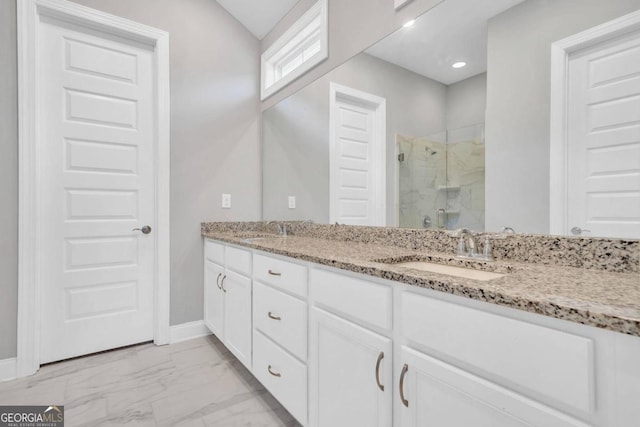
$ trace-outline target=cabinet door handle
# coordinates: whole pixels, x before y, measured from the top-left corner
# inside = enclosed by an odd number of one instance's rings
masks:
[[[281,373],[274,372],[271,365],[268,366],[268,371],[272,376],[276,377],[280,377],[282,376]]]
[[[279,320],[277,321],[281,320],[281,317],[275,315],[274,316],[270,310],[268,313],[268,317],[274,320]]]
[[[220,278],[222,275],[222,273],[218,273],[220,274],[217,277],[216,284],[217,282],[217,287],[221,290],[222,288],[220,284]]]
[[[268,270],[268,274],[275,276],[281,276],[282,274],[278,272],[275,272],[270,269]]]
[[[225,287],[224,286],[224,282],[227,276],[225,274],[222,278],[220,285],[221,290],[226,293],[227,291]]]
[[[409,407],[408,403],[409,403],[407,399],[405,399],[404,392],[404,382],[405,376],[408,370],[408,365],[406,364],[405,363],[402,369],[399,384],[399,389],[400,399],[402,403],[405,407]]]
[[[380,383],[379,372],[382,359],[383,361],[384,356],[384,352],[380,352],[380,353],[377,359],[375,373],[375,377],[377,385],[381,391],[384,391],[384,387],[385,386]]]

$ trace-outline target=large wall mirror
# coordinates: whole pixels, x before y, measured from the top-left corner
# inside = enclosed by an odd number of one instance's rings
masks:
[[[524,233],[640,238],[640,32],[638,28],[640,0],[445,0],[420,17],[263,113],[263,218],[289,220],[438,229],[466,228],[498,232],[507,226]],[[560,150],[552,136],[559,123],[552,114],[557,103],[552,87],[563,93],[567,116],[562,123],[566,136]],[[565,75],[552,70],[552,44],[577,39],[575,49],[566,48]],[[618,23],[604,31],[593,31],[594,27]],[[564,161],[557,162],[554,153],[562,153]]]

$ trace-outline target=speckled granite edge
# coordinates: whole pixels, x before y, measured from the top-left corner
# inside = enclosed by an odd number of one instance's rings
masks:
[[[640,280],[637,287],[633,281],[634,274],[579,269],[537,265],[526,266],[522,263],[517,267],[502,263],[502,268],[491,269],[511,272],[504,279],[490,282],[480,282],[422,272],[395,265],[381,265],[380,262],[387,262],[396,250],[385,247],[387,251],[383,256],[370,258],[383,247],[371,244],[345,255],[345,242],[324,244],[328,239],[309,238],[304,244],[296,244],[298,239],[294,238],[287,242],[269,238],[265,240],[252,242],[243,239],[266,232],[262,230],[248,230],[242,227],[224,231],[217,227],[204,230],[203,235],[222,241],[292,258],[428,289],[542,315],[640,337]],[[615,305],[608,304],[606,296],[600,301],[592,296],[588,301],[583,296],[567,297],[572,291],[553,289],[555,284],[546,277],[554,277],[559,284],[568,283],[577,290],[590,294],[597,288],[595,295],[600,291],[632,298],[630,304],[622,303],[618,299]],[[399,248],[395,259],[416,259],[417,254]],[[613,290],[610,282],[625,283]],[[530,284],[521,288],[520,283]],[[335,246],[343,246],[339,251]],[[442,254],[435,257],[443,258]]]
[[[640,273],[640,240],[568,237],[523,234],[507,235],[487,233],[491,240],[495,259],[509,261],[600,270],[604,271],[626,273]],[[287,222],[291,233],[300,236],[394,246],[408,250],[447,253],[454,254],[457,239],[446,231],[338,225],[328,225],[299,222]],[[206,222],[201,224],[201,232],[269,232],[274,233],[277,229],[277,223],[255,222]]]

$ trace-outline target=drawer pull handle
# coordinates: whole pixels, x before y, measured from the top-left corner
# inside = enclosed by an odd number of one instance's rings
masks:
[[[268,366],[268,371],[272,376],[276,377],[280,377],[282,376],[281,373],[274,372],[272,369],[271,365]]]
[[[279,320],[277,321],[281,320],[281,317],[275,315],[274,316],[270,310],[268,313],[268,317],[274,320]]]
[[[226,293],[227,291],[227,290],[224,286],[224,282],[226,278],[226,276],[225,274],[222,278],[221,282],[220,283],[220,287],[222,291]]]
[[[278,272],[275,272],[270,269],[268,270],[268,274],[275,276],[281,276],[282,274]]]
[[[376,381],[377,385],[381,391],[384,391],[384,384],[383,386],[380,382],[379,372],[382,359],[383,361],[384,356],[384,352],[380,352],[376,363],[375,376]]]
[[[402,403],[405,407],[408,407],[408,401],[409,400],[405,399],[404,392],[404,382],[405,376],[408,370],[408,365],[406,364],[405,363],[402,369],[399,383],[399,387],[400,399]]]
[[[222,273],[218,273],[220,274],[217,276],[216,284],[217,282],[217,286],[221,291],[222,289],[222,288],[220,284],[220,278],[222,275]]]

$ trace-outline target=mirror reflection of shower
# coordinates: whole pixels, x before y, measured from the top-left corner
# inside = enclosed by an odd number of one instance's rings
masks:
[[[450,129],[436,134],[420,137],[396,134],[396,140],[398,156],[398,218],[400,227],[415,228],[450,229],[465,227],[475,230],[484,230],[485,170],[484,123],[454,129]]]

